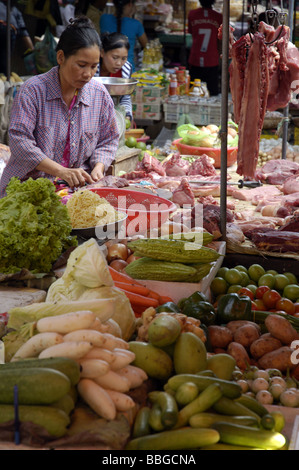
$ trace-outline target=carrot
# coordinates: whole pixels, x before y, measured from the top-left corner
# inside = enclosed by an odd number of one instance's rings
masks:
[[[150,290],[148,294],[148,297],[154,299],[156,299],[159,303],[160,306],[161,302],[160,295],[157,293],[151,290]]]
[[[112,278],[114,282],[120,282],[132,284],[133,283],[137,285],[143,285],[137,281],[124,273],[122,273],[109,266],[109,271]]]
[[[156,299],[154,299],[131,292],[124,290],[123,291],[132,304],[141,305],[139,306],[144,306],[145,308],[150,307],[156,307],[160,304],[159,303]]]
[[[173,299],[167,296],[160,295],[160,298],[163,306],[164,303],[170,302],[173,302]]]
[[[144,286],[133,283],[131,284],[123,282],[114,281],[115,288],[116,287],[117,287],[123,290],[127,290],[127,291],[142,295],[147,296],[148,296],[149,292],[150,292],[149,289]]]

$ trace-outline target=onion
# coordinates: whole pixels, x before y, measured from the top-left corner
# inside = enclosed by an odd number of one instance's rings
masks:
[[[136,256],[132,253],[127,259],[126,262],[129,264],[137,259],[141,258]]]
[[[115,259],[117,260],[113,260],[110,264],[110,266],[114,269],[119,272],[123,272],[125,268],[128,264],[127,262],[121,259]]]
[[[128,255],[128,251],[127,246],[121,243],[117,243],[112,245],[108,246],[108,252],[107,257],[108,263],[114,260],[116,260],[120,259],[125,261]]]

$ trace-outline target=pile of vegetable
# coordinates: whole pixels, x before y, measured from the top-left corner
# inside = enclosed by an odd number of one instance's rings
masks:
[[[126,450],[178,450],[199,448],[204,449],[243,449],[282,449],[286,444],[286,440],[281,432],[284,426],[284,416],[280,413],[269,413],[265,407],[254,399],[243,394],[241,385],[233,380],[233,374],[236,369],[236,360],[228,354],[208,355],[204,342],[192,332],[181,332],[176,318],[171,312],[155,315],[148,327],[148,342],[140,341],[130,341],[129,346],[136,356],[133,363],[147,371],[148,376],[156,379],[159,383],[154,391],[149,392],[146,404],[139,409],[135,419],[131,439],[126,446]]]
[[[71,236],[71,222],[66,208],[61,202],[60,198],[55,192],[55,188],[51,181],[45,178],[34,179],[30,178],[23,182],[13,177],[6,188],[7,195],[0,200],[0,259],[1,273],[14,273],[26,269],[34,273],[47,273],[51,271],[53,264],[66,249],[77,244],[77,238]]]
[[[182,138],[181,143],[188,145],[197,147],[210,148],[219,148],[221,145],[221,141],[219,135],[221,128],[214,124],[210,124],[206,126],[199,127],[192,125],[194,124],[184,124],[178,127],[177,130],[178,136]],[[227,136],[227,143],[228,147],[238,147],[238,126],[233,121],[229,121]]]
[[[203,246],[195,241],[189,241],[182,239],[171,238],[167,239],[161,238],[142,238],[128,242],[129,249],[133,252],[135,259],[125,267],[124,271],[132,278],[139,279],[181,282],[200,282],[203,278],[209,274],[215,262],[221,255],[213,248],[206,246],[211,240],[212,236],[207,232],[203,234]]]

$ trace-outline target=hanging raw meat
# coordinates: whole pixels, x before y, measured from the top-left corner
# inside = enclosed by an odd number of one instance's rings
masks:
[[[240,109],[239,130],[239,139],[237,161],[237,173],[244,176],[254,179],[259,153],[259,141],[266,111],[269,85],[269,73],[267,61],[267,57],[268,51],[265,42],[265,38],[262,33],[256,32],[253,37],[253,42],[249,50],[248,57],[245,68],[244,86]]]

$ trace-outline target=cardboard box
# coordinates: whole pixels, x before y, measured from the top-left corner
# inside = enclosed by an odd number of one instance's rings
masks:
[[[161,118],[161,104],[151,104],[137,103],[133,103],[132,110],[133,108],[133,114],[135,119],[143,119],[160,120]]]
[[[166,96],[167,92],[166,88],[157,87],[151,86],[146,87],[146,86],[139,87],[136,87],[133,94],[131,95],[133,104],[134,103],[152,103],[161,104],[162,100]]]

